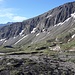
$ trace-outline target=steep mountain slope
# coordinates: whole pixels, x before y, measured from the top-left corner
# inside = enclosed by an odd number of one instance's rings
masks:
[[[1,28],[0,29],[0,40],[1,38],[0,42],[0,45],[20,45],[30,43],[32,44],[33,43],[42,41],[48,39],[48,38],[51,39],[58,37],[57,35],[62,34],[68,32],[75,27],[75,2],[69,2],[71,3],[67,3],[51,10],[43,14],[33,18],[23,21],[24,22],[19,22],[11,24],[12,25],[5,26]]]

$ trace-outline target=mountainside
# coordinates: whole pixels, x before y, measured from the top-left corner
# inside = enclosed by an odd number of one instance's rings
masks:
[[[31,43],[39,42],[44,40],[56,38],[58,37],[57,35],[66,33],[67,32],[71,32],[69,31],[75,28],[75,1],[73,2],[67,3],[58,7],[55,8],[43,14],[33,18],[26,20],[22,22],[19,22],[8,25],[0,28],[0,45],[20,45],[29,43],[33,44]],[[73,33],[72,36],[74,33],[73,31]]]
[[[67,3],[58,7],[55,8],[43,14],[33,18],[26,20],[22,21],[24,22],[20,22],[12,23],[13,24],[8,23],[8,25],[1,27],[0,28],[0,75],[75,75],[75,1],[73,2]]]
[[[5,25],[10,25],[14,22],[8,22],[4,24],[0,24],[0,27],[7,26]]]

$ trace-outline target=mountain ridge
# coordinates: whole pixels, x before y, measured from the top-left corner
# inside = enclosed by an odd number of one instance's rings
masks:
[[[52,29],[53,28],[53,30],[56,29],[52,27],[56,27],[54,26],[57,25],[61,25],[61,23],[62,23],[66,20],[71,17],[71,13],[72,15],[75,11],[75,0],[74,2],[70,2],[63,5],[57,7],[43,14],[30,19],[26,20],[22,22],[17,22],[7,26],[5,26],[1,28],[0,29],[0,39],[4,39],[7,40],[8,41],[12,38],[16,37],[20,38],[18,40],[13,43],[15,43],[21,39],[23,38],[23,36],[29,35],[30,38],[29,38],[30,40],[28,41],[32,41],[35,40],[35,42],[37,38],[42,39],[45,35],[46,37],[46,34],[50,32]],[[6,42],[4,41],[5,40],[1,41],[1,45]],[[50,35],[54,35],[52,33],[54,33],[54,30]],[[32,35],[35,36],[31,39],[30,39],[32,36]],[[37,35],[41,35],[40,34],[42,35],[38,37]],[[8,45],[7,43],[6,45]],[[44,33],[45,32],[47,33]]]

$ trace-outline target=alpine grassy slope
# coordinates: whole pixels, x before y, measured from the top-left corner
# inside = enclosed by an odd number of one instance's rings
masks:
[[[13,23],[11,24],[0,28],[0,75],[74,75],[75,73],[75,2],[70,2],[55,8],[43,14],[33,18],[26,20],[22,22]]]

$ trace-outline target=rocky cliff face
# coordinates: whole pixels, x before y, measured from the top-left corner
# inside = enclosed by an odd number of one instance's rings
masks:
[[[51,32],[49,31],[58,24],[61,25],[61,23],[62,23],[66,20],[72,16],[72,13],[74,16],[75,8],[75,2],[69,2],[71,3],[67,3],[58,7],[55,8],[43,14],[33,18],[26,20],[22,22],[13,23],[13,24],[6,26],[5,26],[1,28],[0,29],[0,39],[2,39],[6,40],[4,39],[8,40],[13,37],[19,36],[20,38],[20,35],[25,35],[23,36],[31,34],[35,34],[39,35],[39,33],[45,32],[49,33],[47,32]],[[2,43],[2,40],[1,41]]]

